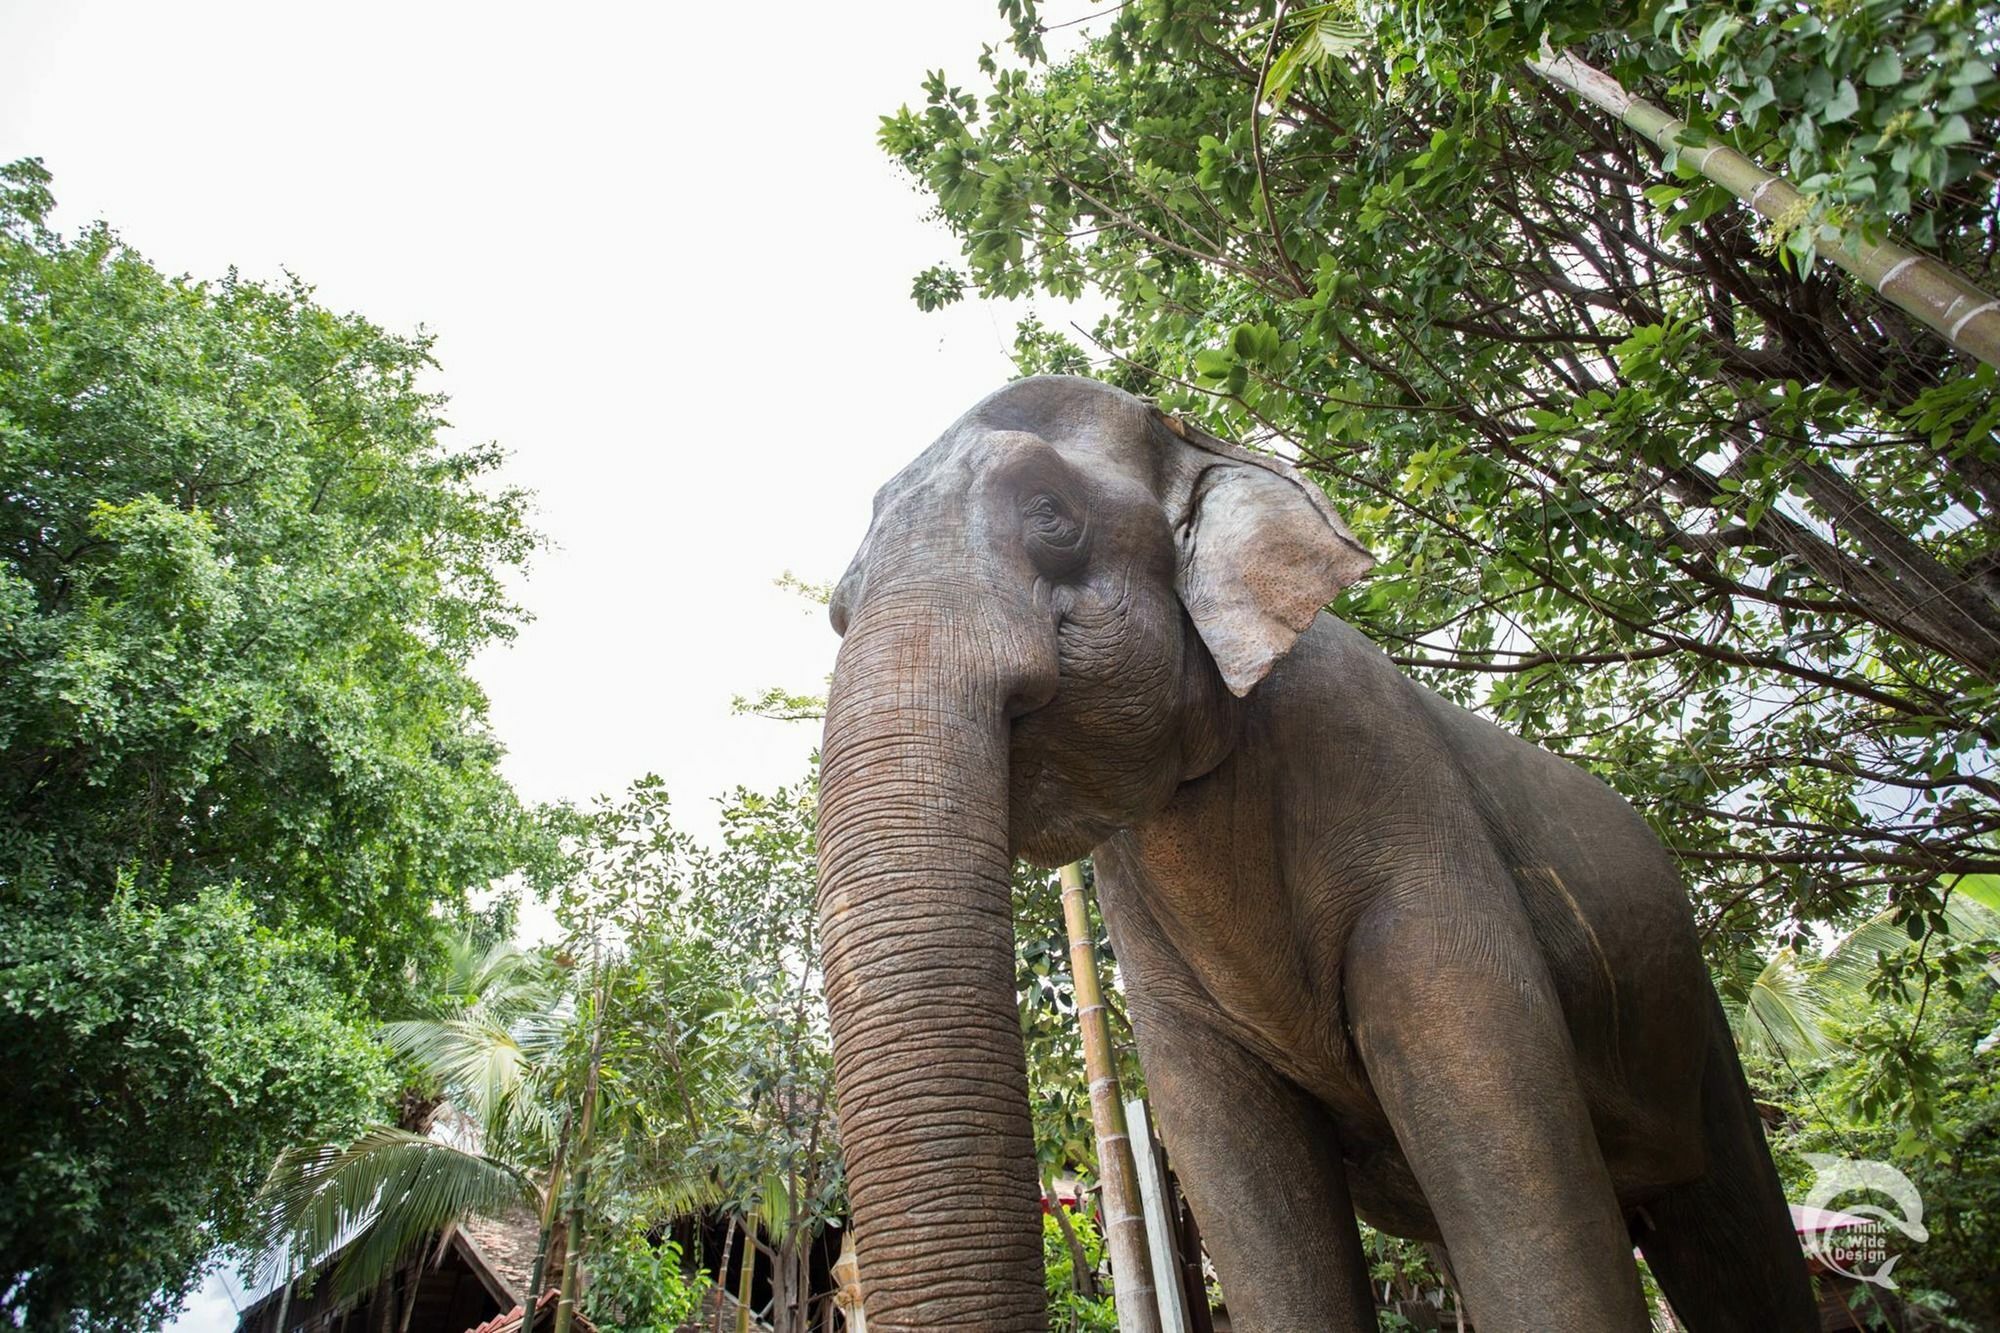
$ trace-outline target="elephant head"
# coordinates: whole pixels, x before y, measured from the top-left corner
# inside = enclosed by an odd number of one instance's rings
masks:
[[[1232,743],[1237,699],[1262,680],[1333,595],[1372,563],[1319,491],[1278,461],[1241,450],[1168,418],[1147,402],[1092,380],[1041,376],[1017,382],[983,400],[877,494],[867,537],[831,599],[832,624],[844,637],[830,692],[823,751],[820,838],[820,911],[843,1138],[871,1328],[1023,1330],[1044,1327],[1037,1183],[1013,975],[1010,869],[1016,854],[1048,866],[1072,859],[1165,806],[1177,786],[1219,765]]]

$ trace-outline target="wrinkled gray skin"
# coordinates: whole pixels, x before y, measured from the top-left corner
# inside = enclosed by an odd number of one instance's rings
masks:
[[[977,406],[879,492],[869,533],[831,603],[843,643],[829,701],[822,770],[821,909],[843,1136],[871,1330],[1043,1328],[1038,1192],[1013,983],[1009,872],[1015,854],[1048,866],[1092,853],[1154,1104],[1240,1330],[1361,1330],[1375,1327],[1354,1215],[1398,1235],[1439,1241],[1480,1330],[1644,1330],[1634,1239],[1693,1333],[1817,1328],[1799,1250],[1749,1095],[1700,959],[1686,895],[1666,854],[1631,809],[1596,779],[1416,686],[1322,605],[1371,563],[1317,490],[1282,466],[1173,423],[1142,401],[1092,381],[1051,377],[1013,383]]]

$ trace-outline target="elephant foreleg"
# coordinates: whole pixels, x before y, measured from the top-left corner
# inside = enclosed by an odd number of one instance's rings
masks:
[[[1133,1018],[1152,1103],[1224,1292],[1234,1328],[1250,1333],[1359,1333],[1376,1327],[1366,1268],[1334,1129],[1319,1106],[1229,1039],[1178,1013],[1155,1011],[1135,1002]]]
[[[1370,1082],[1443,1234],[1464,1299],[1481,1333],[1522,1333],[1548,1329],[1636,1332],[1649,1326],[1628,1236],[1578,1079],[1574,1051],[1548,974],[1511,885],[1386,895],[1360,921],[1348,947],[1345,989],[1353,1035]]]

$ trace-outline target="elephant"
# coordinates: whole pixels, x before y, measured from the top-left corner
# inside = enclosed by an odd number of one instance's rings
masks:
[[[1594,776],[1421,687],[1324,606],[1373,562],[1319,489],[1278,459],[1234,446],[1120,389],[1084,377],[1019,379],[981,401],[879,491],[863,543],[829,600],[840,645],[824,722],[819,822],[819,907],[839,1120],[871,1330],[1045,1328],[1038,1183],[1014,982],[1010,874],[1015,857],[1049,867],[1090,854],[1153,1107],[1239,1330],[1365,1330],[1376,1324],[1356,1216],[1389,1233],[1436,1243],[1480,1332],[1647,1329],[1634,1243],[1689,1330],[1816,1330],[1811,1284],[1757,1112],[1702,959],[1686,890],[1668,853],[1633,809]]]

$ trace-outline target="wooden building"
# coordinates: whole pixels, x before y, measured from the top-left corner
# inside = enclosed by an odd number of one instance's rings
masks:
[[[511,1314],[518,1330],[524,1296],[531,1279],[540,1230],[535,1216],[524,1211],[501,1218],[473,1218],[422,1244],[386,1281],[356,1298],[340,1300],[330,1274],[340,1255],[331,1256],[312,1274],[269,1293],[241,1313],[236,1333],[464,1333],[483,1324],[492,1333]],[[581,1319],[574,1326],[581,1333],[589,1326]],[[536,1328],[545,1323],[538,1309]]]

